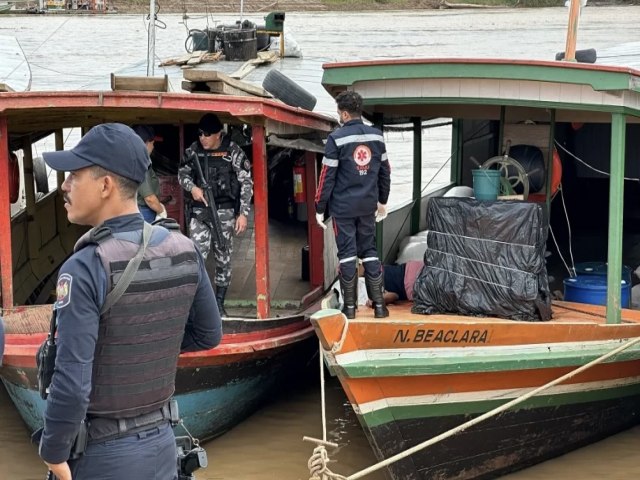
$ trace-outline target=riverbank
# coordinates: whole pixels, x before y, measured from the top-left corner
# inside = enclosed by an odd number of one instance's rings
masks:
[[[361,11],[410,10],[419,10],[449,8],[456,6],[471,8],[523,8],[562,7],[565,0],[385,0],[278,0],[265,4],[265,0],[244,0],[244,12],[248,14],[275,11],[293,12],[342,11],[356,12]],[[204,0],[161,0],[161,13],[193,13],[197,12],[220,13],[230,13],[239,12],[240,0]],[[148,12],[149,6],[149,0],[110,0],[109,4],[116,8],[118,12],[127,14]],[[612,0],[600,1],[589,0],[587,6],[640,5],[640,0]]]

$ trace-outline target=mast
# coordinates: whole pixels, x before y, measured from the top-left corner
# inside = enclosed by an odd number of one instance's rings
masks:
[[[147,65],[147,76],[150,77],[154,76],[155,43],[155,36],[156,16],[155,12],[156,8],[156,4],[155,0],[150,0],[150,7],[148,35],[148,42]]]
[[[565,53],[565,61],[575,62],[576,60],[575,56],[577,35],[579,18],[580,18],[581,4],[582,0],[570,0],[569,11],[569,17]],[[585,0],[583,4],[587,4]]]

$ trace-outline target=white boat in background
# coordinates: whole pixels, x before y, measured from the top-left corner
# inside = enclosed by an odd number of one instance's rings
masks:
[[[4,35],[0,35],[0,92],[5,91],[16,91],[21,92],[30,90],[31,86],[31,72],[29,64],[19,42],[14,36]]]

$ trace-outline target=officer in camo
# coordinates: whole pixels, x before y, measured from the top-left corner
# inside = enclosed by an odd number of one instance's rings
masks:
[[[209,185],[211,186],[227,247],[226,253],[214,243],[213,248],[216,264],[214,281],[216,290],[216,298],[220,312],[223,317],[227,316],[224,306],[225,296],[231,280],[231,259],[233,248],[233,235],[242,234],[247,228],[251,200],[253,193],[253,185],[250,162],[241,148],[227,137],[223,137],[222,124],[216,115],[208,113],[199,120],[198,139],[187,148],[178,175],[179,182],[184,190],[191,193],[193,199],[189,225],[190,235],[206,260],[211,249],[212,237],[204,194],[198,173],[194,166],[194,162],[198,161]]]

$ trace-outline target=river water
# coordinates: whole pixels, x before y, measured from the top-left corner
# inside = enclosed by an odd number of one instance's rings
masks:
[[[279,69],[319,99],[315,111],[335,115],[334,103],[319,84],[324,62],[375,58],[416,57],[464,57],[553,59],[556,52],[564,50],[568,11],[562,7],[545,9],[450,10],[431,10],[404,12],[312,13],[287,12],[285,30],[294,37],[305,55],[302,59],[285,59]],[[31,65],[34,90],[76,89],[108,89],[110,72],[144,72],[147,52],[147,24],[144,16],[105,15],[95,16],[38,15],[17,17],[2,15],[0,19],[0,35],[16,35]],[[206,444],[210,467],[197,475],[198,480],[292,480],[309,478],[307,462],[313,447],[301,441],[303,436],[322,437],[320,390],[318,379],[310,379],[294,391],[278,398],[222,437]],[[527,480],[557,478],[608,479],[640,479],[640,426],[593,445],[506,477],[511,480]],[[339,462],[330,465],[333,471],[347,475],[373,464],[375,460],[353,413],[338,383],[328,378],[326,393],[328,439],[341,445],[339,451],[330,456]],[[40,480],[46,472],[34,446],[29,445],[27,431],[4,390],[0,388],[0,480]],[[607,48],[623,42],[640,41],[640,6],[632,7],[589,7],[583,10],[578,38],[578,48]],[[186,29],[233,23],[238,15],[191,15],[186,26],[182,15],[165,15],[161,10],[159,18],[167,27],[157,30],[156,55],[160,60],[183,55]],[[402,133],[386,134],[390,157],[394,165],[391,204],[397,205],[405,200],[411,178],[409,148]],[[426,183],[448,158],[448,130],[435,128],[425,132],[425,158],[433,159],[423,174]],[[178,68],[166,69],[174,89],[179,90],[181,74]],[[253,22],[262,23],[261,15],[244,14]],[[435,183],[447,181],[446,170],[435,179]],[[383,473],[375,473],[366,478],[384,479]],[[156,75],[165,73],[164,69],[156,68]]]

